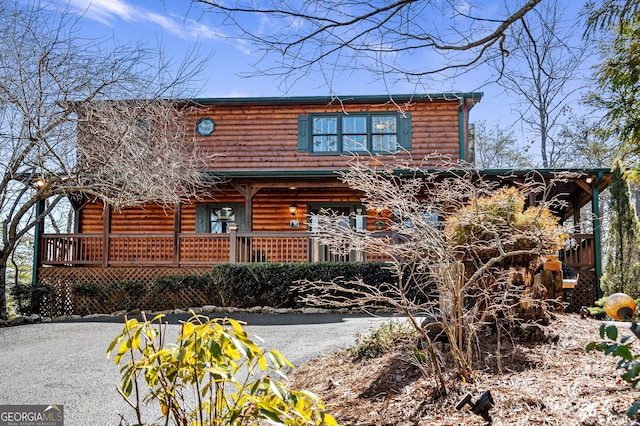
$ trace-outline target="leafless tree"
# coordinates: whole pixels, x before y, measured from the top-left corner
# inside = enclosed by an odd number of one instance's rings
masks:
[[[614,162],[615,158],[620,157],[624,158],[621,148],[613,138],[607,136],[603,129],[603,124],[601,119],[595,113],[584,115],[571,114],[563,124],[562,129],[558,136],[559,146],[563,156],[566,160],[565,165],[571,167],[581,167],[588,168],[601,167],[605,168],[610,167]]]
[[[252,45],[263,55],[255,64],[257,74],[274,76],[278,82],[294,84],[300,78],[321,76],[330,89],[335,82],[356,71],[367,70],[373,79],[383,79],[390,87],[401,80],[416,84],[427,83],[426,78],[450,70],[472,68],[487,58],[503,55],[508,28],[517,23],[538,4],[541,0],[522,0],[504,3],[510,6],[502,9],[489,8],[469,2],[422,0],[371,1],[367,0],[326,0],[310,2],[284,2],[277,0],[258,2],[247,0],[220,1],[214,0],[192,0],[204,5],[203,22],[213,13],[220,16],[230,29],[230,37],[238,37]]]
[[[564,231],[549,214],[549,209],[556,201],[547,196],[548,186],[534,174],[524,180],[503,205],[491,205],[487,208],[488,197],[496,192],[496,183],[485,179],[471,166],[443,162],[436,171],[421,164],[403,163],[392,166],[373,166],[365,159],[356,159],[349,171],[342,174],[341,179],[351,187],[363,193],[362,201],[368,212],[380,212],[387,225],[386,231],[344,228],[344,218],[330,212],[314,217],[314,237],[331,248],[336,254],[363,253],[385,260],[395,280],[378,287],[362,281],[348,282],[338,279],[328,282],[303,282],[299,284],[307,304],[337,307],[356,307],[373,310],[384,307],[405,315],[427,343],[427,350],[440,390],[446,392],[445,381],[431,331],[442,332],[450,346],[456,365],[456,374],[471,381],[473,348],[478,344],[480,330],[488,324],[500,330],[514,330],[513,324],[528,318],[546,319],[545,291],[535,285],[531,271],[541,263],[541,256],[554,252],[562,240]],[[518,206],[531,192],[544,202],[517,213]],[[458,240],[455,234],[459,229],[472,231]],[[422,320],[426,316],[431,324],[423,328]],[[435,164],[431,157],[426,164]],[[524,221],[515,220],[521,214]],[[520,278],[514,279],[516,271]]]
[[[205,177],[197,172],[206,157],[187,147],[192,130],[183,128],[187,121],[180,119],[190,113],[188,105],[162,100],[184,95],[187,81],[199,72],[200,65],[187,55],[182,63],[173,65],[159,52],[139,45],[108,47],[112,44],[80,37],[78,33],[78,17],[64,10],[55,10],[56,1],[46,5],[37,1],[25,2],[16,0],[0,4],[0,110],[0,212],[3,222],[3,239],[0,251],[0,318],[6,318],[6,264],[19,240],[36,226],[66,197],[94,197],[118,208],[152,202],[171,205],[192,194]],[[37,214],[30,216],[37,205],[41,207]]]
[[[519,146],[517,140],[512,131],[508,131],[496,126],[492,129],[487,128],[486,122],[480,122],[474,124],[474,135],[473,139],[474,157],[473,162],[478,169],[485,169],[496,168],[500,169],[513,168],[532,168],[533,162],[530,153],[530,146]]]
[[[542,4],[521,20],[522,25],[509,28],[509,36],[504,46],[510,53],[498,59],[493,65],[498,74],[497,83],[517,99],[517,110],[521,123],[526,126],[524,130],[531,132],[537,136],[542,167],[547,168],[563,166],[571,159],[571,150],[565,150],[560,135],[571,111],[571,101],[576,93],[583,89],[585,84],[581,79],[580,71],[588,53],[588,45],[574,35],[580,32],[578,21],[570,22],[563,17],[565,13],[558,0],[552,0]]]

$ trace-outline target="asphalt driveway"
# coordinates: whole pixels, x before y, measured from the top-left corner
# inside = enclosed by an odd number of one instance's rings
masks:
[[[89,320],[66,321],[4,328],[0,328],[0,404],[39,405],[59,404],[64,405],[65,426],[104,425],[119,425],[119,412],[132,421],[131,411],[114,389],[119,377],[119,369],[106,355],[106,349],[112,340],[122,329],[122,318],[100,318]],[[250,336],[258,336],[264,340],[263,348],[280,350],[294,365],[299,366],[308,360],[326,353],[344,348],[354,343],[356,332],[365,333],[389,318],[350,314],[286,314],[274,315],[252,314],[238,314],[229,316],[247,323],[246,330]],[[175,337],[179,328],[179,321],[188,317],[170,316],[168,334]]]

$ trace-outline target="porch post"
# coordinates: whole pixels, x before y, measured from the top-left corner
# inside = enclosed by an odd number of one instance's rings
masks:
[[[260,191],[261,188],[248,183],[249,184],[231,184],[245,199],[245,219],[246,231],[253,232],[253,198],[256,193]]]
[[[40,237],[44,230],[44,216],[37,224],[34,229],[34,240],[32,280],[32,285],[35,285],[38,281],[38,272],[41,262],[41,244]],[[36,218],[40,216],[45,210],[44,200],[37,200],[35,207],[35,212]]]
[[[254,193],[252,191],[250,187],[248,193],[245,197],[245,204],[246,226],[246,230],[252,232],[253,230],[253,197]]]
[[[110,244],[109,240],[111,228],[111,206],[107,204],[104,207],[103,230],[103,261],[102,265],[104,268],[108,267],[110,259],[109,252],[109,248]]]
[[[174,214],[174,234],[173,241],[174,245],[173,250],[173,267],[179,267],[180,261],[180,243],[181,221],[181,203],[177,203],[175,207]]]
[[[602,236],[599,203],[599,185],[603,179],[603,173],[600,171],[592,187],[592,203],[593,225],[594,244],[595,254],[594,261],[595,259],[596,289],[596,294],[598,300],[603,296],[600,282],[602,275],[602,264],[601,241]]]
[[[237,236],[238,224],[233,224],[229,226],[230,233],[229,231],[230,239],[230,245],[229,262],[234,265],[237,261],[236,256],[237,258]]]

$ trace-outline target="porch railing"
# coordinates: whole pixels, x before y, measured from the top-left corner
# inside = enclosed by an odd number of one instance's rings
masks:
[[[108,266],[207,266],[219,263],[284,262],[296,262],[385,260],[382,256],[357,251],[342,255],[336,255],[309,234],[304,232],[232,232],[225,234],[209,234],[181,233],[176,236],[172,234],[109,234],[105,240],[103,234],[44,234],[41,238],[39,265],[56,265],[81,266],[85,265]],[[564,263],[571,267],[578,268],[595,266],[595,242],[592,234],[574,234],[570,238],[561,257]],[[381,232],[376,236],[392,238],[390,233]]]
[[[281,262],[298,262],[347,260],[360,261],[365,259],[364,253],[352,253],[341,256],[333,254],[323,245],[307,233],[298,232],[231,232],[227,234],[207,234],[181,233],[176,237],[172,234],[109,234],[105,240],[103,234],[43,234],[41,238],[39,265],[66,266],[98,265],[107,266],[205,266],[220,263]]]
[[[566,242],[565,249],[561,260],[568,266],[574,268],[581,268],[592,267],[596,265],[595,250],[595,239],[593,234],[571,234]]]

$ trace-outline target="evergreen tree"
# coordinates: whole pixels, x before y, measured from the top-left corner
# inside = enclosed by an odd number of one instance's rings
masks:
[[[602,279],[602,287],[604,294],[608,295],[617,292],[623,292],[635,298],[640,297],[640,223],[637,216],[635,207],[631,201],[629,184],[623,177],[622,165],[619,160],[615,163],[612,175],[612,181],[609,188],[611,193],[610,208],[611,213],[605,245],[605,267]]]

